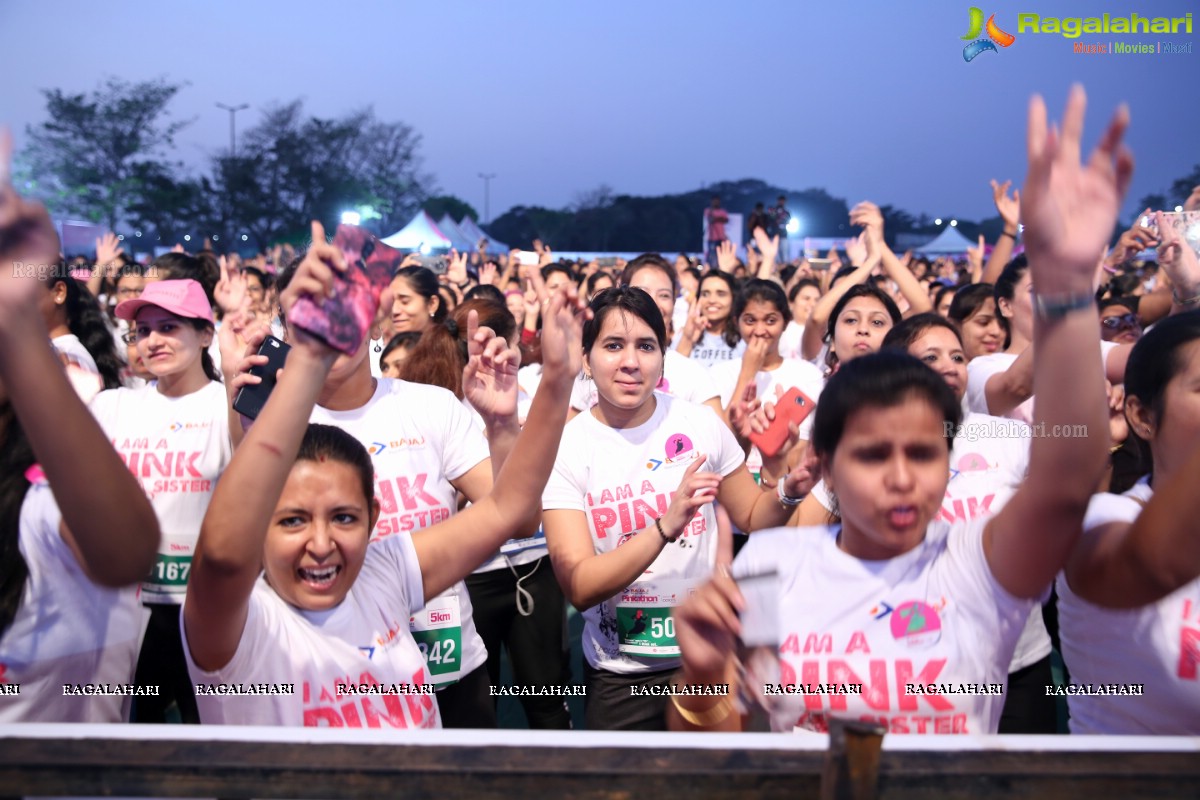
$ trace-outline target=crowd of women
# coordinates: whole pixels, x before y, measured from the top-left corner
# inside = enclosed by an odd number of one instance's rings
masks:
[[[0,721],[178,722],[356,727],[495,727],[503,652],[531,727],[571,728],[565,694],[581,678],[588,729],[741,731],[761,708],[773,729],[824,732],[834,716],[875,721],[892,733],[1036,733],[1060,731],[1058,693],[1067,696],[1073,733],[1200,734],[1200,466],[1200,263],[1169,215],[1147,213],[1108,250],[1132,169],[1121,108],[1085,161],[1080,152],[1085,96],[1075,88],[1056,128],[1038,97],[1029,106],[1027,175],[1020,196],[992,183],[1004,230],[988,256],[982,244],[963,264],[898,256],[888,247],[878,207],[862,202],[849,215],[862,234],[828,259],[777,264],[776,242],[759,231],[745,264],[724,244],[711,266],[649,253],[615,267],[560,263],[538,242],[539,262],[453,254],[443,275],[407,260],[381,295],[374,323],[352,355],[287,322],[298,302],[330,302],[349,264],[316,222],[305,253],[276,252],[253,260],[173,251],[144,266],[124,256],[113,237],[99,241],[94,269],[71,271],[43,208],[18,196],[7,179],[9,140],[0,138],[0,263],[54,265],[37,276],[0,271]],[[291,347],[256,420],[234,411],[235,396],[259,384],[277,338]],[[567,606],[583,614],[582,675],[571,675]],[[767,641],[765,661],[746,648],[751,627]]]

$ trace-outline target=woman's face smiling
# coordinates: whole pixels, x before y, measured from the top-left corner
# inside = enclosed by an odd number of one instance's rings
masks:
[[[264,546],[264,563],[267,580],[280,597],[295,607],[312,611],[328,610],[340,604],[355,581],[365,559],[370,533],[378,516],[379,507],[373,498],[364,498],[360,476],[353,467],[340,461],[328,460],[320,462],[300,460],[292,468],[270,523]]]
[[[615,308],[604,317],[599,333],[590,351],[584,355],[585,369],[595,383],[601,404],[618,416],[628,425],[640,423],[640,411],[644,409],[646,419],[653,413],[653,406],[647,403],[663,373],[663,353],[652,328],[635,314]]]
[[[968,318],[964,320],[961,327],[964,341],[964,351],[969,359],[998,352],[1003,347],[1005,336],[1004,328],[997,314],[995,300],[987,297]]]

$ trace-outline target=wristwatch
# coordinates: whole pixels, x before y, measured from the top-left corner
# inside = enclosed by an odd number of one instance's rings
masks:
[[[1034,295],[1034,307],[1038,317],[1047,321],[1055,321],[1064,317],[1070,313],[1094,307],[1096,302],[1093,294],[1089,293],[1078,292],[1062,295],[1051,295],[1047,296],[1039,295]]]

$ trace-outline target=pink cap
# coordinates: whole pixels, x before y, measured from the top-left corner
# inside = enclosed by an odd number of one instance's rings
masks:
[[[140,297],[123,301],[116,306],[115,313],[118,318],[133,321],[140,310],[147,305],[155,306],[181,317],[204,320],[210,323],[214,323],[213,313],[207,297],[201,285],[195,280],[186,279],[182,280],[166,280],[147,283]]]

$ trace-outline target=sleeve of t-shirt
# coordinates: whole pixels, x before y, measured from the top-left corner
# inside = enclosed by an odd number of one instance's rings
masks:
[[[445,474],[448,480],[453,481],[461,477],[490,456],[486,437],[473,423],[470,412],[448,392],[445,400],[438,398],[429,405],[442,408],[446,416],[446,437],[442,447],[442,455]],[[435,408],[429,408],[425,413],[433,412]]]
[[[971,361],[968,365],[968,375],[967,398],[969,411],[982,414],[990,414],[986,394],[986,385],[991,376],[1006,369],[1002,363],[991,359],[984,360],[978,358]]]
[[[726,425],[717,420],[710,420],[708,424],[713,424],[717,432],[719,444],[719,452],[709,456],[706,466],[710,467],[724,477],[730,474],[745,462],[745,454],[730,430]],[[705,414],[708,410],[701,409]]]
[[[44,576],[50,579],[59,575],[64,566],[81,570],[73,552],[62,538],[59,528],[61,512],[49,487],[43,484],[30,486],[19,512],[19,549],[26,562],[30,574]]]
[[[741,360],[735,360],[717,364],[707,371],[719,397],[722,407],[729,407],[741,367]]]
[[[546,487],[543,492],[543,510],[572,510],[585,511],[584,498],[586,491],[586,479],[583,473],[583,464],[574,461],[580,457],[581,450],[570,442],[576,437],[564,434],[560,449]]]
[[[1119,522],[1133,522],[1140,514],[1142,507],[1138,502],[1126,496],[1107,493],[1098,493],[1091,498],[1083,523],[1083,531],[1090,531],[1108,523]]]
[[[249,598],[246,620],[234,655],[226,665],[214,671],[202,670],[194,661],[190,651],[184,613],[179,614],[179,624],[185,658],[191,674],[214,682],[236,683],[253,676],[256,665],[277,665],[286,648],[280,646],[287,641],[283,620],[278,616],[279,604],[273,601],[256,585]]]
[[[710,372],[702,368],[697,364],[685,358],[680,358],[680,366],[687,370],[687,376],[685,382],[687,389],[687,395],[682,398],[698,404],[702,404],[712,398],[720,396],[720,391]]]
[[[994,609],[996,624],[1016,626],[1017,636],[1035,603],[1048,601],[1051,586],[1048,582],[1039,599],[1025,599],[1016,597],[1007,591],[995,577],[987,560],[983,544],[984,528],[995,517],[987,516],[956,524],[955,529],[950,532],[946,555],[951,568],[946,577],[961,607]]]
[[[814,486],[811,492],[812,496],[828,511],[833,511],[833,499],[822,478]]]
[[[410,615],[424,608],[423,579],[420,564],[410,532],[402,532],[373,542],[369,547],[377,549],[378,557],[386,558],[394,573],[401,578],[399,583],[404,592],[404,599]]]
[[[594,382],[584,377],[581,373],[576,379],[573,385],[570,401],[571,407],[577,411],[581,412],[590,410],[592,406]]]

